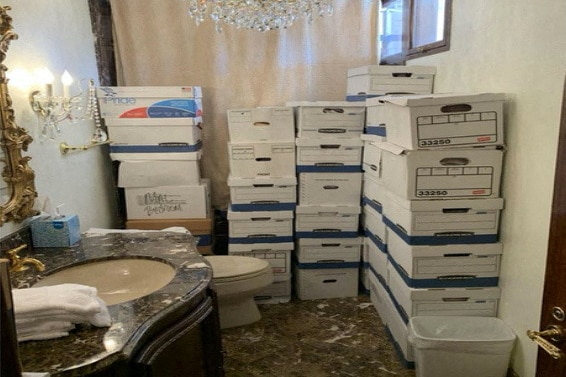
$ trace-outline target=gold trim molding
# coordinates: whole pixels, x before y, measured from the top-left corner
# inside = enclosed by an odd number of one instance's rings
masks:
[[[7,12],[12,8],[8,6],[0,6],[0,133],[0,143],[5,155],[3,159],[4,165],[2,172],[2,178],[8,185],[10,197],[6,203],[0,203],[0,226],[9,221],[19,222],[38,213],[33,208],[34,201],[37,196],[34,180],[35,174],[28,164],[31,157],[22,155],[22,151],[27,151],[29,145],[33,140],[26,130],[17,126],[8,89],[6,74],[7,68],[3,63],[6,57],[10,41],[19,38],[12,30],[12,19]]]

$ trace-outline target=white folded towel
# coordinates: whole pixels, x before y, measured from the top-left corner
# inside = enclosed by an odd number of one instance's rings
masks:
[[[59,332],[55,331],[53,332],[32,334],[24,336],[19,336],[18,334],[18,342],[22,342],[34,340],[45,340],[54,339],[67,336],[69,335],[69,332],[63,331]]]
[[[28,337],[37,334],[67,332],[75,328],[75,326],[72,322],[57,320],[46,320],[42,321],[37,321],[21,326],[17,326],[17,332],[18,338],[24,337]]]
[[[18,316],[41,314],[47,310],[63,310],[72,313],[80,314],[91,313],[97,313],[100,309],[100,303],[97,299],[97,292],[96,288],[77,284],[61,284],[57,285],[33,288],[19,289],[12,290],[14,305],[14,314]]]
[[[18,341],[50,339],[69,335],[68,331],[73,329],[76,324],[91,324],[98,327],[107,327],[111,325],[111,318],[106,304],[98,297],[96,288],[77,284],[62,284],[51,286],[12,290],[13,296],[15,320]]]
[[[42,321],[57,318],[55,319],[67,321],[74,323],[89,323],[98,327],[107,327],[111,325],[111,318],[106,304],[99,298],[96,298],[100,305],[97,312],[94,311],[89,313],[78,314],[58,309],[47,310],[40,312],[36,312],[32,314],[16,315],[15,321],[17,326],[25,326],[38,321]]]

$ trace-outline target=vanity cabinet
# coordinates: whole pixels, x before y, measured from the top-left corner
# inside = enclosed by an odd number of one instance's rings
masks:
[[[188,314],[157,334],[138,351],[131,358],[132,377],[224,377],[220,329],[215,292],[211,289],[207,289],[208,295]]]
[[[175,275],[167,285],[142,297],[108,306],[113,326],[106,328],[97,328],[89,326],[79,326],[67,336],[55,339],[23,342],[19,344],[22,365],[24,371],[47,372],[54,377],[224,377],[223,359],[217,299],[212,280],[212,269],[205,259],[197,252],[195,239],[189,234],[173,232],[127,232],[93,233],[83,236],[80,243],[72,247],[33,250],[32,256],[43,261],[48,268],[43,274],[80,263],[110,259],[139,258],[159,260],[169,264],[176,269]],[[18,288],[31,287],[42,277],[31,270],[12,275],[12,286]]]

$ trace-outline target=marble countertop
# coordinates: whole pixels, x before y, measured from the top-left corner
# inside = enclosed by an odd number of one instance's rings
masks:
[[[46,265],[46,271],[38,275],[34,270],[12,274],[12,283],[15,288],[29,288],[44,275],[74,263],[101,258],[139,257],[164,260],[176,267],[176,275],[168,285],[155,292],[141,298],[108,307],[112,320],[112,327],[99,328],[88,325],[77,325],[76,329],[71,331],[69,336],[50,340],[21,342],[19,346],[23,370],[27,372],[48,372],[53,376],[80,376],[101,370],[119,361],[125,361],[144,338],[170,313],[199,301],[212,280],[212,271],[210,267],[196,250],[194,239],[191,235],[172,232],[142,232],[104,233],[95,234],[83,234],[79,245],[67,248],[48,248],[36,249],[21,255],[37,258]]]

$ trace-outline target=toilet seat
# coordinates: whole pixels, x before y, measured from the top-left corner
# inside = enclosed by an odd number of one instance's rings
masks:
[[[263,275],[271,268],[269,263],[265,260],[251,257],[239,256],[206,256],[205,259],[211,264],[213,272],[213,279],[218,283],[227,283],[250,279]]]

